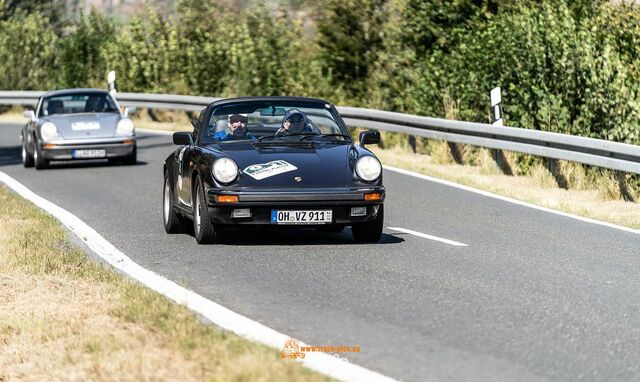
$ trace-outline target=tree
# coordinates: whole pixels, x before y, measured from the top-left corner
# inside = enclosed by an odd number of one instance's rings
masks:
[[[318,33],[318,43],[321,49],[321,57],[327,69],[335,84],[343,84],[355,95],[363,94],[362,81],[368,77],[377,53],[382,46],[382,26],[385,20],[385,6],[388,0],[330,0],[327,5],[325,13],[319,18]]]
[[[87,17],[82,16],[75,26],[74,30],[61,39],[58,64],[61,74],[60,82],[62,87],[75,87],[98,86],[103,87],[105,83],[105,77],[108,70],[104,55],[104,47],[108,44],[115,42],[116,36],[116,28],[113,20],[93,9]]]

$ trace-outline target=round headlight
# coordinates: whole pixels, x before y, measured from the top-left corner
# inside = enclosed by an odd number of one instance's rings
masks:
[[[228,158],[224,157],[216,160],[215,161],[212,167],[212,173],[215,179],[220,182],[225,184],[234,181],[238,175],[238,168],[235,162]]]
[[[134,125],[133,123],[130,119],[124,118],[118,121],[116,133],[120,135],[130,135],[132,134],[134,130]]]
[[[47,141],[57,137],[58,133],[57,128],[55,124],[51,122],[45,122],[41,127],[41,135],[43,140]]]
[[[381,172],[381,164],[377,159],[372,156],[364,156],[357,160],[356,165],[356,169],[357,175],[361,178],[366,181],[372,181],[376,179],[380,176]]]

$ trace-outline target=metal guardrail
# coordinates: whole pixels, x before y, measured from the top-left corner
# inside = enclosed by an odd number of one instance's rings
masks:
[[[570,135],[519,128],[494,126],[487,124],[457,121],[361,108],[337,107],[348,125],[372,129],[395,132],[495,149],[500,149],[571,161],[622,171],[640,174],[640,146]],[[117,93],[118,103],[124,106],[173,109],[192,111],[200,111],[203,107],[220,98],[177,95],[133,93]],[[0,104],[25,105],[34,105],[44,92],[40,91],[0,91]]]

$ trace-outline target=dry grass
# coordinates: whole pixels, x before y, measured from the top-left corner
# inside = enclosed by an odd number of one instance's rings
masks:
[[[278,351],[242,339],[235,335],[201,323],[190,311],[90,260],[65,238],[66,233],[56,221],[0,186],[0,312],[0,381],[158,381],[234,381],[327,380],[324,376],[312,372],[289,360],[280,360]]]
[[[587,179],[587,175],[580,175],[578,169],[574,170],[575,174],[569,176],[574,185],[581,184],[583,188],[565,190],[557,187],[553,178],[542,164],[533,168],[531,176],[506,176],[499,173],[493,164],[490,154],[482,154],[484,163],[477,166],[465,166],[449,163],[442,163],[443,154],[433,157],[428,155],[414,154],[398,148],[382,150],[372,147],[372,149],[384,164],[409,170],[481,189],[541,206],[599,220],[634,228],[640,228],[640,204],[621,201],[619,197],[613,198],[611,194],[619,193],[615,179],[601,175],[592,180]],[[586,187],[587,183],[593,185],[592,190]]]
[[[156,117],[159,121],[154,121],[149,114],[148,109],[141,109],[134,115],[132,115],[132,120],[137,128],[161,130],[164,131],[193,131],[193,128],[186,113],[181,111],[167,110],[159,110],[154,113]]]
[[[19,123],[26,124],[27,120],[23,114],[24,108],[17,106],[12,106],[9,110],[0,114],[0,122],[15,123]]]

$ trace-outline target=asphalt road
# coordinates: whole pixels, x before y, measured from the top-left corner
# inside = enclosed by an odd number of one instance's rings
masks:
[[[361,346],[361,353],[343,354],[349,361],[401,380],[509,381],[640,380],[640,236],[524,207],[436,183],[385,171],[387,194],[385,226],[403,228],[467,244],[461,247],[387,229],[379,245],[353,245],[349,229],[342,234],[319,234],[314,231],[276,233],[249,231],[237,233],[221,244],[200,247],[190,235],[165,235],[161,221],[162,161],[174,149],[169,136],[139,134],[139,164],[134,166],[108,166],[101,163],[65,164],[41,171],[21,167],[17,125],[1,124],[0,129],[0,168],[40,195],[77,215],[136,262],[181,284],[237,312],[313,345]]]

